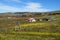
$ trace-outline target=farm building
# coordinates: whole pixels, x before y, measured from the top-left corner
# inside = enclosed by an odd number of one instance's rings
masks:
[[[28,18],[27,20],[30,22],[35,22],[37,21],[33,18]]]
[[[51,21],[51,19],[47,18],[40,18],[39,21]]]

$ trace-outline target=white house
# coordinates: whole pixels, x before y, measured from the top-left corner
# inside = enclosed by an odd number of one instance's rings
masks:
[[[28,18],[28,21],[31,22],[35,22],[37,21],[33,18]]]

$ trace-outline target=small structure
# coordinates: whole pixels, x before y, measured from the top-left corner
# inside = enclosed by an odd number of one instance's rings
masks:
[[[6,18],[11,19],[13,17],[8,17]]]
[[[48,18],[40,18],[42,19],[38,19],[41,21],[52,21]]]
[[[30,22],[35,22],[37,21],[33,18],[28,18],[27,20]]]
[[[39,21],[43,21],[41,17],[39,20]]]

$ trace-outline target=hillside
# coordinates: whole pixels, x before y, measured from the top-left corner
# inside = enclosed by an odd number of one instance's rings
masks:
[[[0,40],[60,40],[60,14],[59,16],[60,12],[59,11],[55,11],[53,12],[18,12],[10,13],[12,12],[5,13],[1,13],[0,16]],[[25,19],[31,17],[32,17],[36,19],[36,22],[30,22]],[[43,21],[37,20],[41,18],[49,18],[52,20],[50,21]],[[18,23],[19,21],[19,25]],[[58,13],[57,14],[57,12],[58,12]]]

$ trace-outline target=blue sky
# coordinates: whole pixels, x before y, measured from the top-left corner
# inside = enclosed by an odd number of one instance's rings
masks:
[[[42,12],[51,11],[60,10],[60,0],[0,0],[0,12]]]

